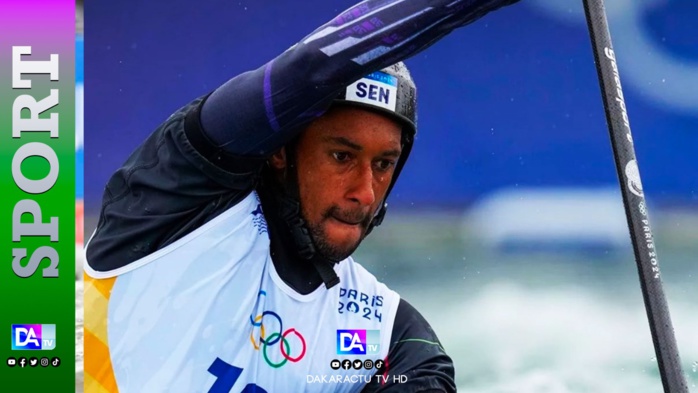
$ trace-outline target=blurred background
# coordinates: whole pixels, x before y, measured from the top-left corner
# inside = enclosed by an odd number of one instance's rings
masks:
[[[427,316],[454,362],[460,392],[658,392],[662,389],[629,238],[581,0],[525,0],[459,30],[406,62],[417,84],[419,100],[419,133],[412,155],[391,196],[387,220],[365,241],[355,258]],[[87,2],[85,7],[84,58],[84,190],[79,173],[78,199],[84,195],[85,231],[89,236],[96,224],[104,184],[131,151],[178,107],[210,91],[238,73],[257,68],[354,3],[348,0],[290,2],[270,1],[172,1],[164,2]],[[605,0],[666,292],[684,369],[691,391],[698,391],[698,184],[698,28],[698,2],[689,0]],[[78,5],[78,32],[82,33],[81,1]],[[79,33],[77,53],[81,57],[83,40]],[[78,138],[78,158],[82,153],[82,138]]]

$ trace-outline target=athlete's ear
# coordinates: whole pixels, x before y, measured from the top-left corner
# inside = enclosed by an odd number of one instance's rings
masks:
[[[281,149],[271,155],[269,159],[269,164],[273,170],[274,169],[278,171],[285,170],[287,165],[285,147],[282,147]]]

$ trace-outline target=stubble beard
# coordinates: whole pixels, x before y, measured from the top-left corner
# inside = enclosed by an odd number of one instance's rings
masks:
[[[367,218],[362,221],[360,225],[362,230],[361,236],[353,244],[346,246],[341,246],[333,243],[329,240],[323,225],[324,222],[332,217],[332,214],[335,210],[331,208],[323,216],[323,220],[318,224],[313,225],[306,219],[306,224],[309,230],[312,239],[317,251],[324,257],[335,263],[339,262],[347,258],[353,254],[366,236],[366,230],[372,219],[373,218]]]

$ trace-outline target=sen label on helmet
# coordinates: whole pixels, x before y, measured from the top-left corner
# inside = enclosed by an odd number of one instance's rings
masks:
[[[346,90],[346,100],[362,103],[383,108],[394,112],[396,107],[397,87],[397,78],[391,75],[381,72],[375,72],[367,76],[348,86]]]

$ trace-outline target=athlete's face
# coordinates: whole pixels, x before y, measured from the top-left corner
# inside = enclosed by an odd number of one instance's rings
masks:
[[[351,255],[363,239],[375,213],[382,204],[393,175],[395,166],[401,153],[401,126],[388,117],[370,111],[349,107],[335,107],[309,125],[300,138],[297,148],[298,179],[302,213],[310,230],[316,246],[323,255],[334,260],[341,260]],[[285,168],[285,160],[282,152],[271,159],[274,166]]]

